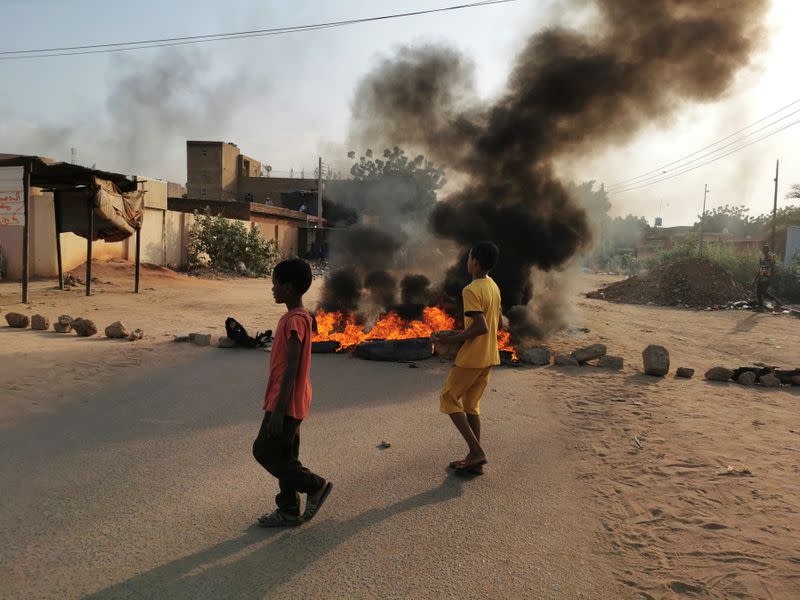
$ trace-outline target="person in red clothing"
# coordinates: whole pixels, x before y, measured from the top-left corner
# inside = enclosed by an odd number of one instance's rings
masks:
[[[273,512],[263,515],[257,522],[263,527],[297,526],[313,518],[332,491],[333,484],[303,466],[299,459],[300,425],[308,415],[312,397],[310,371],[313,319],[303,305],[302,298],[311,285],[312,277],[310,266],[304,260],[293,259],[280,262],[274,269],[272,276],[272,292],[276,303],[285,304],[288,310],[281,318],[276,328],[269,365],[269,376],[263,408],[265,412],[259,433],[253,445],[253,457],[272,475],[278,479],[280,491],[275,499],[277,507]],[[307,494],[305,512],[300,517],[300,494]]]

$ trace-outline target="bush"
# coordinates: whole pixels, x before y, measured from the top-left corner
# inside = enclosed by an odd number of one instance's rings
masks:
[[[219,215],[213,215],[207,210],[203,213],[195,212],[195,222],[189,233],[188,248],[188,260],[190,270],[208,266],[219,271],[234,272],[253,277],[265,277],[270,275],[273,267],[282,257],[275,240],[265,240],[261,235],[257,225],[248,231],[243,222],[229,220]]]
[[[637,275],[641,272],[642,268],[639,259],[631,253],[613,255],[607,263],[605,270],[614,273],[628,275],[628,276]]]
[[[783,301],[794,303],[800,302],[800,253],[794,257],[793,261],[788,267],[779,265],[777,274],[774,284],[774,293]]]

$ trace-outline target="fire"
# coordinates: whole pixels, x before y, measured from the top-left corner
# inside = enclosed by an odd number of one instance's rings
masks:
[[[511,352],[511,356],[513,361],[517,361],[518,357],[515,349],[511,342],[511,335],[509,331],[504,329],[498,330],[498,349],[502,351],[507,351]]]
[[[393,340],[430,337],[433,332],[442,330],[455,328],[455,320],[439,307],[426,307],[423,311],[422,320],[408,320],[404,319],[394,312],[390,312],[380,318],[368,331],[361,325],[357,324],[353,315],[345,315],[339,312],[327,312],[319,309],[315,316],[318,332],[313,336],[312,341],[337,341],[340,345],[340,351],[353,347],[364,341],[382,339]]]
[[[340,312],[327,312],[321,309],[316,312],[317,333],[312,338],[313,342],[334,341],[340,343],[339,351],[345,351],[365,341],[382,339],[394,340],[430,337],[436,331],[456,329],[456,321],[440,307],[425,307],[421,320],[406,320],[393,311],[383,315],[368,331],[364,326],[357,324],[354,315],[346,315]],[[499,349],[511,351],[513,359],[517,359],[516,353],[511,343],[511,337],[509,331],[501,330],[498,334]]]

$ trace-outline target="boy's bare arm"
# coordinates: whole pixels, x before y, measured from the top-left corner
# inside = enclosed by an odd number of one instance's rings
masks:
[[[488,333],[489,329],[485,316],[482,312],[472,311],[465,314],[472,319],[471,325],[464,330],[453,334],[443,336],[435,333],[435,340],[457,343],[463,342]]]
[[[293,391],[299,367],[300,358],[302,345],[296,332],[292,332],[287,343],[287,364],[283,376],[275,408],[268,424],[268,430],[270,434],[279,434],[282,432],[283,422]]]

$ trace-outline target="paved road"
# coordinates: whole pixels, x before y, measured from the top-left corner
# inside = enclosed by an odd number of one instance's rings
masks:
[[[143,373],[136,384],[111,385],[101,394],[78,399],[64,410],[0,431],[0,596],[7,598],[572,598],[620,598],[609,573],[607,556],[595,544],[596,520],[587,509],[591,502],[575,479],[555,399],[538,396],[536,370],[498,369],[484,405],[484,435],[491,462],[486,476],[470,480],[448,475],[443,466],[463,453],[454,429],[437,408],[436,393],[447,367],[430,361],[413,370],[404,365],[370,363],[341,356],[317,356],[314,365],[315,403],[311,418],[304,424],[301,455],[308,465],[337,484],[334,493],[315,521],[296,530],[266,531],[251,525],[257,516],[269,510],[277,485],[251,458],[250,447],[259,424],[266,355],[258,351],[199,350],[194,361]],[[389,450],[375,448],[383,439],[393,444]]]

